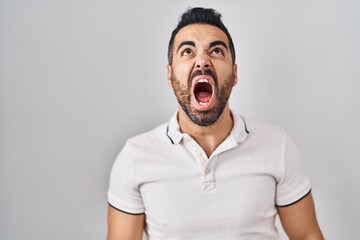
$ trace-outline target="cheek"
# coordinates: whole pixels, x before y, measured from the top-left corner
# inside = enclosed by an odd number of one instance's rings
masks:
[[[174,71],[173,72],[176,79],[182,82],[187,82],[191,74],[192,70],[192,66],[194,65],[189,62],[185,62],[187,63],[175,64],[177,65],[173,67]]]
[[[233,72],[233,67],[228,64],[217,64],[214,68],[219,81],[227,80],[230,77],[228,76],[232,76]]]

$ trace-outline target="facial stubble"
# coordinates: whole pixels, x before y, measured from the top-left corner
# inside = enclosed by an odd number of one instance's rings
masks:
[[[224,80],[221,86],[219,86],[218,80],[215,74],[211,70],[206,70],[202,72],[199,70],[193,73],[189,79],[186,86],[185,84],[181,84],[179,80],[178,81],[172,72],[171,80],[172,86],[177,99],[181,107],[186,114],[192,122],[200,126],[209,126],[215,123],[219,118],[223,112],[230,96],[232,89],[234,85],[234,73],[233,70],[229,77]],[[215,84],[214,89],[214,95],[216,103],[214,107],[209,110],[202,111],[195,109],[191,106],[191,87],[192,79],[199,75],[210,75],[213,79]]]

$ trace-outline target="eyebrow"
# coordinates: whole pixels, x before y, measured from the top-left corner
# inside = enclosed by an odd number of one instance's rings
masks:
[[[181,47],[185,45],[189,45],[195,47],[195,43],[192,41],[184,41],[180,43],[178,48],[177,51],[178,52]]]
[[[228,48],[225,42],[220,40],[216,40],[218,41],[214,41],[209,44],[209,48],[211,48],[218,45],[222,45],[227,51],[228,49]],[[196,46],[194,42],[192,41],[184,41],[180,43],[178,48],[177,51],[178,52],[180,48],[184,46],[185,45],[189,45],[194,47]]]
[[[228,48],[225,42],[220,40],[216,41],[214,41],[209,44],[209,48],[211,48],[218,45],[222,45],[227,51],[228,49]]]

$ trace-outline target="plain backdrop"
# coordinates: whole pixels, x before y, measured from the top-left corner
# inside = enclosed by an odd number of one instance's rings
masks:
[[[318,219],[326,239],[360,239],[360,150],[360,1],[328,0],[296,0],[189,1],[51,0],[0,0],[0,240],[19,240],[105,239],[108,177],[113,161],[127,138],[150,129],[168,120],[177,108],[177,102],[166,82],[167,46],[170,35],[181,13],[191,6],[213,7],[223,14],[223,19],[234,40],[239,68],[239,80],[230,101],[233,110],[247,116],[285,127],[302,152],[308,173],[311,178]]]

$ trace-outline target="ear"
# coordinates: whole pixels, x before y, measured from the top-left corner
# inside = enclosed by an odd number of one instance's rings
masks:
[[[238,64],[234,64],[233,66],[234,78],[234,85],[232,86],[235,86],[237,84],[238,80],[237,65]]]
[[[172,84],[171,80],[172,74],[172,67],[169,63],[167,66],[167,79],[169,87],[172,88]]]

